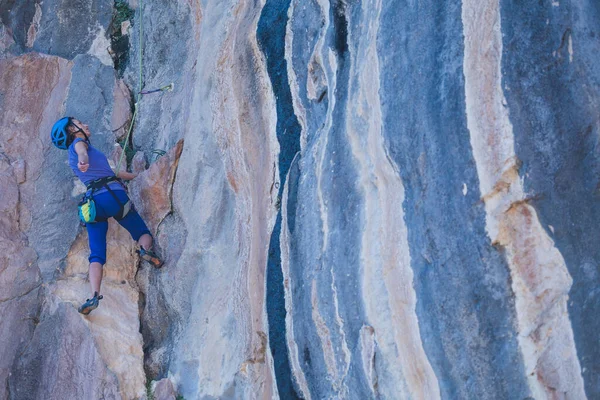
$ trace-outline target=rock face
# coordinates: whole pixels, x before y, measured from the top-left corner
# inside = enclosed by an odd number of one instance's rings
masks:
[[[336,0],[112,1],[0,1],[0,373],[0,399],[145,399],[154,389],[153,398],[218,399],[376,399],[587,399],[600,397],[598,322],[600,272],[598,194],[600,171],[596,150],[600,131],[600,8],[593,2],[541,1],[533,5],[511,0],[455,1]],[[165,265],[158,270],[140,262],[128,232],[111,220],[100,307],[85,318],[75,310],[90,294],[87,279],[88,235],[78,224],[75,207],[83,189],[66,165],[66,155],[49,144],[49,129],[58,118],[70,114],[90,125],[93,143],[117,164],[136,100],[138,112],[123,167],[139,174],[129,185],[129,194],[152,232]],[[172,83],[174,90],[143,95],[137,93]],[[110,43],[115,28],[128,39]],[[128,57],[123,57],[123,43],[131,43]]]

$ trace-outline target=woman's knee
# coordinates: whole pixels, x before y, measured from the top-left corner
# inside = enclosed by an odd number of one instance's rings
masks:
[[[138,241],[144,235],[149,235],[152,239],[152,235],[147,226],[141,217],[134,208],[122,220],[118,221],[120,225],[124,227],[130,234],[133,240]]]
[[[98,263],[102,266],[106,263],[106,259],[105,255],[104,258],[99,255],[95,254],[91,254],[88,260],[90,264],[93,263]]]

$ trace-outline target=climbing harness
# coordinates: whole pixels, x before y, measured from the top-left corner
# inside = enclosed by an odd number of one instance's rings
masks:
[[[109,218],[98,218],[96,212],[96,206],[93,197],[94,192],[95,192],[101,188],[106,188],[107,190],[113,197],[120,207],[119,213],[117,213],[114,217],[117,221],[123,219],[128,214],[132,207],[132,203],[130,199],[124,204],[121,202],[113,191],[109,186],[109,183],[116,181],[122,184],[121,180],[115,176],[101,178],[91,182],[86,186],[87,190],[86,193],[78,205],[80,221],[85,224],[105,221]]]
[[[172,91],[174,87],[173,83],[160,88],[146,91],[143,91],[143,48],[143,4],[142,0],[139,0],[139,46],[138,50],[139,56],[139,64],[138,87],[137,98],[134,107],[134,111],[129,129],[122,148],[123,150],[119,159],[116,171],[116,175],[118,175],[123,158],[126,152],[126,150],[133,127],[138,113],[139,105],[143,95],[159,92]]]

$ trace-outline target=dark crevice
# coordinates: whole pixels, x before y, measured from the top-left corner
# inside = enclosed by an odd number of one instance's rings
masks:
[[[163,305],[168,303],[160,292],[159,272],[155,270],[150,270],[142,271],[141,267],[136,274],[135,281],[139,288],[139,294],[138,305],[140,325],[139,331],[142,336],[142,349],[144,354],[143,361],[144,371],[148,381],[158,381],[168,376],[168,371],[171,355],[168,351],[164,358],[156,359],[152,352],[162,347],[174,337],[174,331],[173,320],[169,315],[168,309]],[[147,289],[155,288],[159,295],[154,297],[152,292],[144,291],[144,286],[143,282],[147,279]],[[150,320],[149,315],[153,317]]]
[[[346,53],[348,49],[348,45],[347,41],[348,37],[348,22],[346,17],[346,13],[347,5],[345,0],[333,0],[333,17],[335,37],[335,47],[339,57],[341,57]]]
[[[32,1],[0,0],[0,22],[5,26],[15,42],[17,48],[19,52],[27,51],[29,49],[26,47],[28,31],[33,21],[36,10],[36,4],[40,4],[39,0]]]
[[[129,6],[125,0],[115,0],[114,2],[113,17],[110,29],[110,37],[111,45],[110,52],[113,59],[114,67],[120,77],[122,77],[129,60],[130,39],[128,34],[122,34],[122,26],[123,22],[128,21],[133,24],[134,11]]]
[[[148,324],[146,315],[152,310],[154,318],[159,321],[168,321],[167,326],[171,326],[169,317],[165,318],[166,310],[160,308],[156,309],[155,303],[166,304],[161,294],[158,302],[147,290],[158,287],[157,276],[157,271],[144,269],[141,258],[138,262],[133,282],[138,292],[139,331],[142,337],[143,365],[148,385],[154,380],[159,380],[167,376],[168,360],[166,360],[158,366],[154,364],[150,353],[164,343],[164,338],[172,333],[170,328],[165,333]],[[128,21],[132,24],[130,30],[138,23],[141,16],[141,10],[133,11],[126,0],[115,0],[113,4],[113,12],[109,33],[111,45],[109,52],[113,60],[113,66],[118,78],[122,79],[131,58],[132,49],[129,35],[122,32],[121,27],[123,22]],[[116,136],[116,142],[125,153],[119,169],[126,171],[130,170],[133,159],[137,151],[134,147],[133,134],[136,127],[134,117],[136,98],[136,90],[132,88],[129,82],[123,81],[129,89],[129,97],[130,116],[124,124],[113,132]],[[159,222],[155,236],[157,238],[159,228],[165,220],[172,214],[172,210]],[[170,191],[169,196],[172,206],[172,195]],[[151,393],[149,385],[146,392]],[[149,284],[144,285],[145,278]],[[153,245],[158,248],[158,242]],[[127,135],[131,129],[131,135]],[[175,171],[173,183],[176,175]]]
[[[280,146],[279,163],[280,183],[277,196],[281,199],[285,183],[285,179],[293,159],[300,150],[300,138],[301,128],[294,113],[287,73],[287,63],[285,59],[285,41],[286,27],[288,19],[287,14],[290,4],[290,0],[267,0],[262,12],[258,25],[257,34],[259,45],[266,58],[268,72],[276,100],[277,122],[276,131]],[[274,362],[274,367],[279,395],[281,399],[296,399],[300,398],[294,387],[286,341],[286,330],[285,319],[286,315],[280,247],[280,239],[282,216],[279,209],[277,219],[271,237],[267,265],[267,309],[269,328],[269,343]]]

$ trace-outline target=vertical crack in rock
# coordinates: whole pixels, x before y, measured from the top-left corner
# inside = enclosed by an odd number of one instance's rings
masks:
[[[581,399],[586,398],[567,308],[568,293],[572,283],[563,258],[541,225],[535,209],[526,201],[522,182],[518,172],[519,164],[515,154],[513,128],[510,121],[501,83],[502,41],[498,0],[464,0],[462,11],[465,46],[464,66],[467,120],[483,198],[486,210],[486,226],[491,241],[504,249],[510,269],[518,322],[518,340],[523,357],[530,389],[535,398],[553,398],[559,394],[566,398]]]
[[[347,5],[345,0],[332,0],[333,16],[333,20],[335,49],[339,57],[344,56],[348,49],[348,21],[346,17]]]
[[[285,57],[285,40],[286,26],[288,19],[287,14],[290,4],[290,0],[267,0],[262,11],[257,30],[259,45],[267,60],[267,69],[276,98],[277,120],[276,133],[280,145],[279,164],[279,200],[282,195],[286,177],[293,159],[300,149],[300,137],[301,127],[294,113]],[[288,353],[286,343],[286,317],[280,245],[280,239],[282,216],[279,211],[270,241],[267,268],[267,309],[269,328],[269,344],[272,352],[279,396],[286,399],[292,399],[299,398],[293,386]]]
[[[290,234],[294,232],[295,224],[295,212],[297,204],[297,196],[299,172],[299,163],[300,153],[298,153],[292,162],[282,200],[282,215],[287,217],[282,219],[281,236],[281,257],[285,296],[285,309],[288,314],[285,319],[286,327],[285,338],[289,355],[289,361],[292,374],[301,398],[311,400],[310,393],[306,376],[301,368],[300,359],[297,343],[294,339],[294,320],[291,315],[294,307],[294,300],[291,292],[290,273]],[[307,347],[305,348],[304,361],[304,365],[310,365],[311,362]],[[289,193],[295,194],[290,198]]]
[[[169,254],[170,246],[164,246],[165,236],[161,227],[173,213],[173,202],[172,193],[181,154],[183,150],[184,140],[180,139],[174,147],[152,164],[147,170],[139,171],[139,175],[129,186],[130,196],[156,239],[155,246],[161,250],[167,268],[174,264],[174,255]],[[161,354],[161,346],[167,337],[172,335],[172,328],[168,328],[172,323],[167,311],[166,304],[162,290],[162,282],[159,269],[139,268],[135,277],[139,291],[139,300],[138,305],[140,324],[140,330],[143,339],[144,363],[146,374],[148,380],[163,377],[168,366],[168,355],[163,355],[159,362],[154,359]]]
[[[309,3],[294,1],[290,11],[286,41],[286,59],[293,92],[293,104],[303,128],[302,155],[294,162],[288,178],[288,192],[293,195],[282,202],[285,208],[282,244],[286,297],[288,346],[294,377],[304,398],[348,397],[367,398],[378,392],[374,371],[362,363],[360,332],[368,317],[362,291],[362,223],[364,216],[364,192],[356,178],[361,174],[353,156],[353,145],[349,143],[347,120],[353,118],[352,109],[355,93],[351,91],[353,55],[350,49],[349,27],[362,26],[360,7],[356,5],[348,6],[346,2],[321,0]]]
[[[126,0],[114,0],[113,18],[111,22],[109,31],[110,37],[110,53],[112,57],[115,69],[121,78],[129,61],[130,51],[130,37],[129,32],[133,22],[134,11],[130,7]]]
[[[345,398],[353,392],[358,396],[364,396],[368,393],[358,369],[351,368],[356,358],[354,352],[357,348],[359,324],[364,315],[363,305],[360,301],[361,294],[358,284],[358,270],[351,267],[358,263],[359,239],[352,234],[358,230],[356,225],[359,219],[361,194],[357,193],[354,178],[356,172],[349,156],[350,147],[347,143],[344,121],[349,117],[347,108],[350,94],[350,57],[348,51],[348,10],[345,0],[330,1],[329,7],[322,7],[322,11],[330,11],[332,24],[326,27],[332,31],[333,50],[330,46],[323,47],[327,56],[325,67],[330,94],[325,125],[315,143],[315,148],[318,152],[316,169],[317,191],[320,219],[323,231],[321,248],[319,252],[321,260],[313,265],[312,286],[309,294],[312,311],[311,323],[319,341],[308,346],[316,354],[318,344],[322,353],[327,383],[319,382],[322,378],[316,373],[320,367],[307,369],[311,378],[309,383],[316,398],[333,395]],[[292,284],[297,286],[309,276],[299,276]]]

